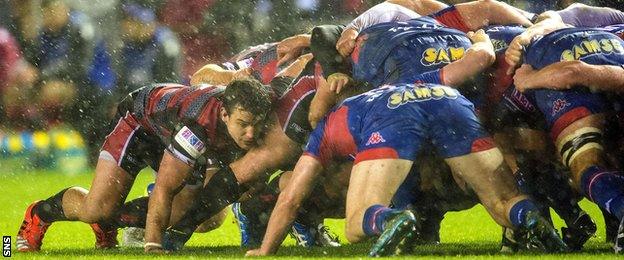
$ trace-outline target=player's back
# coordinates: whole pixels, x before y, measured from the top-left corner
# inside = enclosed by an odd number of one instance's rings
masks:
[[[209,137],[213,137],[216,132],[216,126],[222,102],[217,98],[224,92],[225,86],[200,85],[191,87],[177,84],[155,84],[144,87],[132,93],[132,108],[128,109],[148,130],[156,134],[164,141],[168,141],[171,134],[179,124],[195,124],[205,129]]]
[[[452,62],[460,59],[471,45],[470,41],[463,32],[444,26],[431,17],[422,17],[403,22],[383,23],[370,27],[362,32],[358,38],[358,43],[351,57],[354,63],[353,70],[354,79],[369,82],[375,86],[392,83],[401,82],[401,78],[420,74],[438,69]]]
[[[529,64],[535,68],[540,69],[548,65],[562,61],[567,61],[580,60],[587,63],[597,65],[619,65],[624,64],[624,41],[614,34],[600,29],[586,28],[564,28],[548,34],[530,44],[527,48],[525,59],[525,63]]]

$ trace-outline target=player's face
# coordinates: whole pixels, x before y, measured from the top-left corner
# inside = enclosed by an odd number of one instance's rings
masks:
[[[260,120],[249,112],[237,107],[229,115],[223,107],[222,112],[222,121],[226,124],[228,132],[230,136],[240,148],[247,150],[256,145],[257,143],[257,137],[260,130]]]

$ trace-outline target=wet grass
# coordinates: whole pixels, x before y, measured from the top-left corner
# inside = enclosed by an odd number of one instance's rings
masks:
[[[498,244],[501,233],[500,229],[489,217],[480,205],[465,212],[449,213],[443,222],[441,234],[442,244],[437,246],[419,246],[414,255],[404,256],[408,258],[452,258],[491,259],[495,258],[522,259],[583,259],[594,258],[598,259],[615,258],[608,244],[604,243],[605,235],[603,219],[596,207],[585,201],[581,204],[596,221],[599,227],[597,235],[590,240],[583,252],[561,255],[537,255],[529,253],[510,255],[502,255],[498,253]],[[13,250],[13,257],[33,259],[47,258],[80,259],[88,258],[105,259],[184,258],[243,258],[245,251],[238,246],[241,238],[230,214],[222,227],[209,233],[194,235],[182,252],[161,256],[145,255],[141,249],[129,248],[102,251],[93,249],[94,237],[88,225],[80,223],[61,222],[53,224],[47,233],[40,253],[19,253]],[[71,186],[90,187],[91,173],[67,176],[55,171],[34,171],[12,167],[0,163],[0,207],[0,235],[10,235],[14,241],[17,230],[22,220],[25,208],[33,201],[47,198],[62,189]],[[293,246],[292,240],[288,239],[275,258],[364,258],[369,248],[369,244],[345,245],[340,248],[317,248],[309,250]],[[139,175],[129,198],[135,198],[144,194],[146,185],[154,179],[150,171],[145,171]],[[344,240],[343,220],[327,220],[326,224]],[[556,224],[561,226],[561,221],[556,218]]]

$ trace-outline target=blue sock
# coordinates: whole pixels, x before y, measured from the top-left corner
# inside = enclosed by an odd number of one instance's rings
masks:
[[[581,187],[587,197],[601,208],[616,216],[620,221],[624,215],[624,177],[618,172],[609,171],[597,166],[592,166],[585,170],[581,178]]]
[[[524,199],[514,204],[509,213],[509,217],[510,221],[514,227],[518,227],[523,228],[529,226],[529,223],[526,223],[526,215],[530,212],[534,211],[538,212],[539,210],[533,201],[529,199]]]
[[[388,216],[393,215],[391,214],[399,211],[397,210],[391,209],[385,206],[379,205],[373,205],[367,209],[364,215],[363,224],[363,229],[365,234],[369,236],[380,235],[383,231],[383,224]]]

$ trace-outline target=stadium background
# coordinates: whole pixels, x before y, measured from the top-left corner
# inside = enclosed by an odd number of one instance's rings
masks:
[[[0,42],[1,46],[13,41],[16,48],[2,48],[0,59],[0,188],[0,234],[14,237],[24,210],[32,200],[48,197],[57,190],[72,185],[88,187],[91,181],[93,161],[107,128],[115,103],[122,95],[144,83],[164,81],[187,82],[192,73],[205,63],[217,63],[248,46],[274,41],[309,30],[312,26],[327,23],[343,23],[355,17],[357,13],[381,1],[339,0],[263,0],[241,1],[197,0],[144,0],[140,1],[100,0],[1,0],[0,5],[0,26],[8,32]],[[468,211],[449,214],[442,225],[442,246],[422,247],[417,251],[419,255],[436,256],[469,255],[483,257],[497,257],[500,231],[481,206]],[[41,255],[13,255],[25,257],[101,257],[144,256],[139,248],[107,252],[92,251],[94,237],[88,226],[80,223],[60,223],[54,225],[47,234]],[[169,59],[164,61],[177,65],[163,68],[161,64],[149,64],[161,73],[134,71],[124,51],[135,44],[125,35],[121,24],[128,19],[156,26],[170,33],[168,38],[157,35],[149,36],[162,42]],[[80,39],[68,32],[66,40],[73,43],[89,40],[90,54],[77,57],[73,48],[66,49],[67,70],[50,72],[55,57],[46,57],[49,25],[46,20],[59,2],[73,14],[69,22],[76,22],[81,31],[90,25],[93,35],[88,39]],[[229,216],[223,227],[207,234],[198,234],[190,241],[188,250],[176,255],[240,256],[245,252],[237,246],[240,240],[233,218]],[[572,258],[597,258],[614,257],[604,241],[604,224],[597,208],[585,201],[582,205],[599,225],[599,232],[589,242],[583,254],[567,255]],[[281,250],[279,255],[291,255],[334,257],[364,256],[367,246],[347,246],[346,249],[322,249],[308,250],[291,247]],[[535,12],[564,7],[576,1],[527,1],[508,1],[513,5]],[[128,199],[144,195],[146,185],[153,180],[152,172],[146,169],[140,175]],[[581,2],[623,9],[624,1],[596,1]],[[344,234],[341,220],[327,222],[334,232]],[[83,75],[75,75],[74,71],[84,71]],[[130,70],[138,75],[123,73]],[[138,83],[134,78],[142,76]]]

